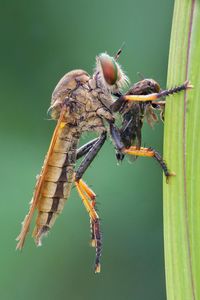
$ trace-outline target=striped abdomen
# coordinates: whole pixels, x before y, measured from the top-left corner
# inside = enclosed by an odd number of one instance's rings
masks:
[[[38,214],[36,221],[36,225],[33,232],[33,236],[37,244],[41,244],[41,236],[48,232],[53,225],[58,215],[63,209],[65,202],[69,196],[74,177],[74,169],[76,158],[76,152],[79,136],[75,129],[71,128],[67,125],[65,125],[59,129],[58,134],[55,145],[52,150],[51,154],[46,163],[47,165],[46,170],[42,184],[37,204]]]

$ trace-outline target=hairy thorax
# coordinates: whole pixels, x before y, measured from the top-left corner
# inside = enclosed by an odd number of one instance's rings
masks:
[[[98,80],[95,78],[91,78],[85,71],[81,70],[75,70],[68,73],[60,80],[55,89],[52,95],[51,105],[50,109],[52,118],[54,119],[58,119],[64,105],[67,109],[65,117],[68,124],[73,127],[77,127],[78,132],[89,131],[95,131],[102,132],[105,128],[103,120],[113,121],[113,117],[109,110],[110,105],[114,102],[110,92],[105,90],[98,86]]]

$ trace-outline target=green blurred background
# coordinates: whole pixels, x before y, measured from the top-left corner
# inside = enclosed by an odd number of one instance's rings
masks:
[[[21,228],[20,224],[26,214],[32,194],[36,176],[39,172],[55,125],[54,121],[48,121],[46,112],[51,98],[51,93],[61,76],[72,69],[81,68],[92,74],[96,55],[104,50],[113,55],[124,41],[126,45],[119,61],[133,82],[139,80],[137,72],[156,79],[165,87],[170,33],[173,5],[173,1],[157,0],[89,1],[46,0],[36,1],[1,1],[0,20],[1,41],[0,52],[1,67],[0,72],[0,91],[1,107],[0,111],[1,159],[0,175],[1,179],[0,224],[1,235],[0,270],[0,300],[31,299],[110,300],[114,299],[161,300],[165,299],[162,220],[162,171],[154,160],[141,158],[131,165],[126,159],[119,167],[116,161],[112,144],[108,141],[84,177],[98,195],[99,211],[102,221],[103,242],[102,271],[100,275],[93,275],[94,249],[89,247],[90,230],[88,216],[74,188],[72,194],[49,236],[45,238],[42,247],[36,248],[30,234],[22,253],[15,251],[15,239]],[[144,125],[143,142],[146,146],[151,146],[162,152],[162,139],[163,127],[160,122],[154,130]],[[92,135],[86,135],[80,143],[86,142]]]

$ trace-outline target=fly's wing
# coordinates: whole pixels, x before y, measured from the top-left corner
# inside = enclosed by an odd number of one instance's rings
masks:
[[[52,139],[45,159],[41,172],[37,181],[35,189],[32,200],[31,199],[30,207],[29,211],[24,220],[22,224],[22,228],[20,233],[18,237],[17,238],[18,243],[16,247],[16,249],[22,249],[25,241],[26,236],[29,230],[30,224],[35,210],[37,206],[41,190],[44,180],[47,170],[49,159],[52,153],[58,137],[58,132],[59,130],[62,126],[62,124],[66,110],[64,107],[63,109],[58,120],[57,125],[54,131]]]

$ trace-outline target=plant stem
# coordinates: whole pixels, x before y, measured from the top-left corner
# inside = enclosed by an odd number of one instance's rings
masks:
[[[200,197],[200,86],[200,4],[199,0],[175,0],[170,49],[168,75],[168,87],[180,84],[189,79],[194,86],[194,89],[176,95],[167,100],[165,119],[164,148],[164,156],[170,169],[176,173],[176,176],[171,179],[168,185],[164,182],[164,238],[167,300],[195,300],[200,299],[200,203],[198,200]]]

